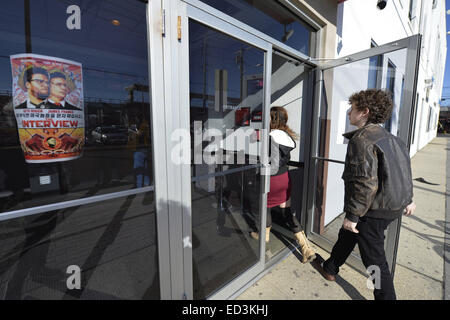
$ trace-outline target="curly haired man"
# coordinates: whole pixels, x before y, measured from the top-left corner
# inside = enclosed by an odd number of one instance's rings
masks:
[[[344,210],[346,215],[336,243],[333,248],[329,259],[323,262],[319,257],[314,262],[315,266],[327,280],[334,281],[337,273],[357,244],[360,250],[362,260],[366,268],[380,268],[380,281],[375,281],[374,296],[376,300],[395,300],[396,296],[392,278],[386,258],[384,247],[384,232],[390,223],[397,219],[403,214],[412,215],[416,207],[412,200],[413,194],[413,188],[409,153],[404,143],[398,138],[392,135],[381,126],[391,115],[393,104],[389,92],[373,89],[353,93],[348,100],[352,107],[348,113],[350,123],[359,129],[343,134],[349,140],[343,176],[345,187]]]

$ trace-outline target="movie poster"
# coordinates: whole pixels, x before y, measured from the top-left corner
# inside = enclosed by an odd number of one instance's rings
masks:
[[[12,75],[13,101],[15,115],[17,123],[20,143],[27,163],[43,163],[65,161],[79,158],[82,154],[85,136],[83,93],[82,64],[72,61],[53,57],[31,54],[20,54],[10,56]]]

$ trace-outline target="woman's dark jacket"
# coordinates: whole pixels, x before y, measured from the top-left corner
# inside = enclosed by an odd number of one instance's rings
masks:
[[[288,163],[290,160],[290,154],[291,150],[295,149],[296,145],[295,141],[288,135],[285,131],[276,129],[270,132],[270,142],[269,151],[271,176],[275,176],[280,175],[288,171]]]
[[[366,215],[373,218],[392,219],[400,217],[407,205],[412,203],[413,189],[410,160],[409,154],[403,141],[391,134],[378,124],[369,124],[357,130],[343,134],[349,141],[348,145],[344,172],[342,176],[345,184],[345,194],[344,209],[347,218],[353,222],[358,222],[358,218]]]

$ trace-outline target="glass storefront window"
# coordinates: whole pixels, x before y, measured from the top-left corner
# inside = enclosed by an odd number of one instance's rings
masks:
[[[153,185],[150,145],[150,118],[146,6],[143,2],[135,0],[121,1],[77,1],[73,3],[53,0],[35,0],[31,1],[7,1],[2,9],[0,24],[0,132],[0,212],[10,211],[108,193]]]
[[[395,86],[396,68],[394,64],[389,60],[388,63],[387,71],[386,88],[392,95],[392,98],[394,102],[395,100]],[[392,118],[388,120],[387,120],[385,124],[386,131],[387,130],[391,132],[392,123]]]
[[[382,56],[378,55],[378,56],[371,57],[369,60],[369,68],[368,83],[367,88],[373,89],[377,88],[380,81],[381,81],[380,76],[380,70],[382,70],[382,62],[381,60]]]
[[[158,254],[153,182],[153,168],[151,150],[151,129],[148,64],[146,3],[136,0],[107,0],[103,1],[81,0],[71,2],[52,0],[26,0],[4,2],[0,16],[0,163],[0,214],[7,212],[99,195],[146,187],[136,194],[125,196],[121,194],[110,200],[74,206],[64,209],[0,221],[0,235],[2,242],[0,253],[0,296],[6,299],[160,299]],[[67,279],[78,273],[79,281],[75,278]]]
[[[313,56],[312,50],[311,39],[314,35],[315,31],[298,17],[275,0],[200,0],[203,2],[260,31],[309,56]]]
[[[0,291],[2,299],[42,299],[47,300],[98,299],[105,300],[128,299],[159,299],[158,253],[156,235],[156,218],[153,191],[112,200],[4,221],[0,223],[0,235],[2,242],[0,249]]]

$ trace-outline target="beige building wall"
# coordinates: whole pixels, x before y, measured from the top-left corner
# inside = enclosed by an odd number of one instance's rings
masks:
[[[337,31],[336,27],[337,23],[337,10],[338,6],[336,0],[292,0],[292,3],[298,6],[298,8],[302,11],[321,27],[320,36],[319,51],[314,58],[335,58],[335,51],[336,35]]]

